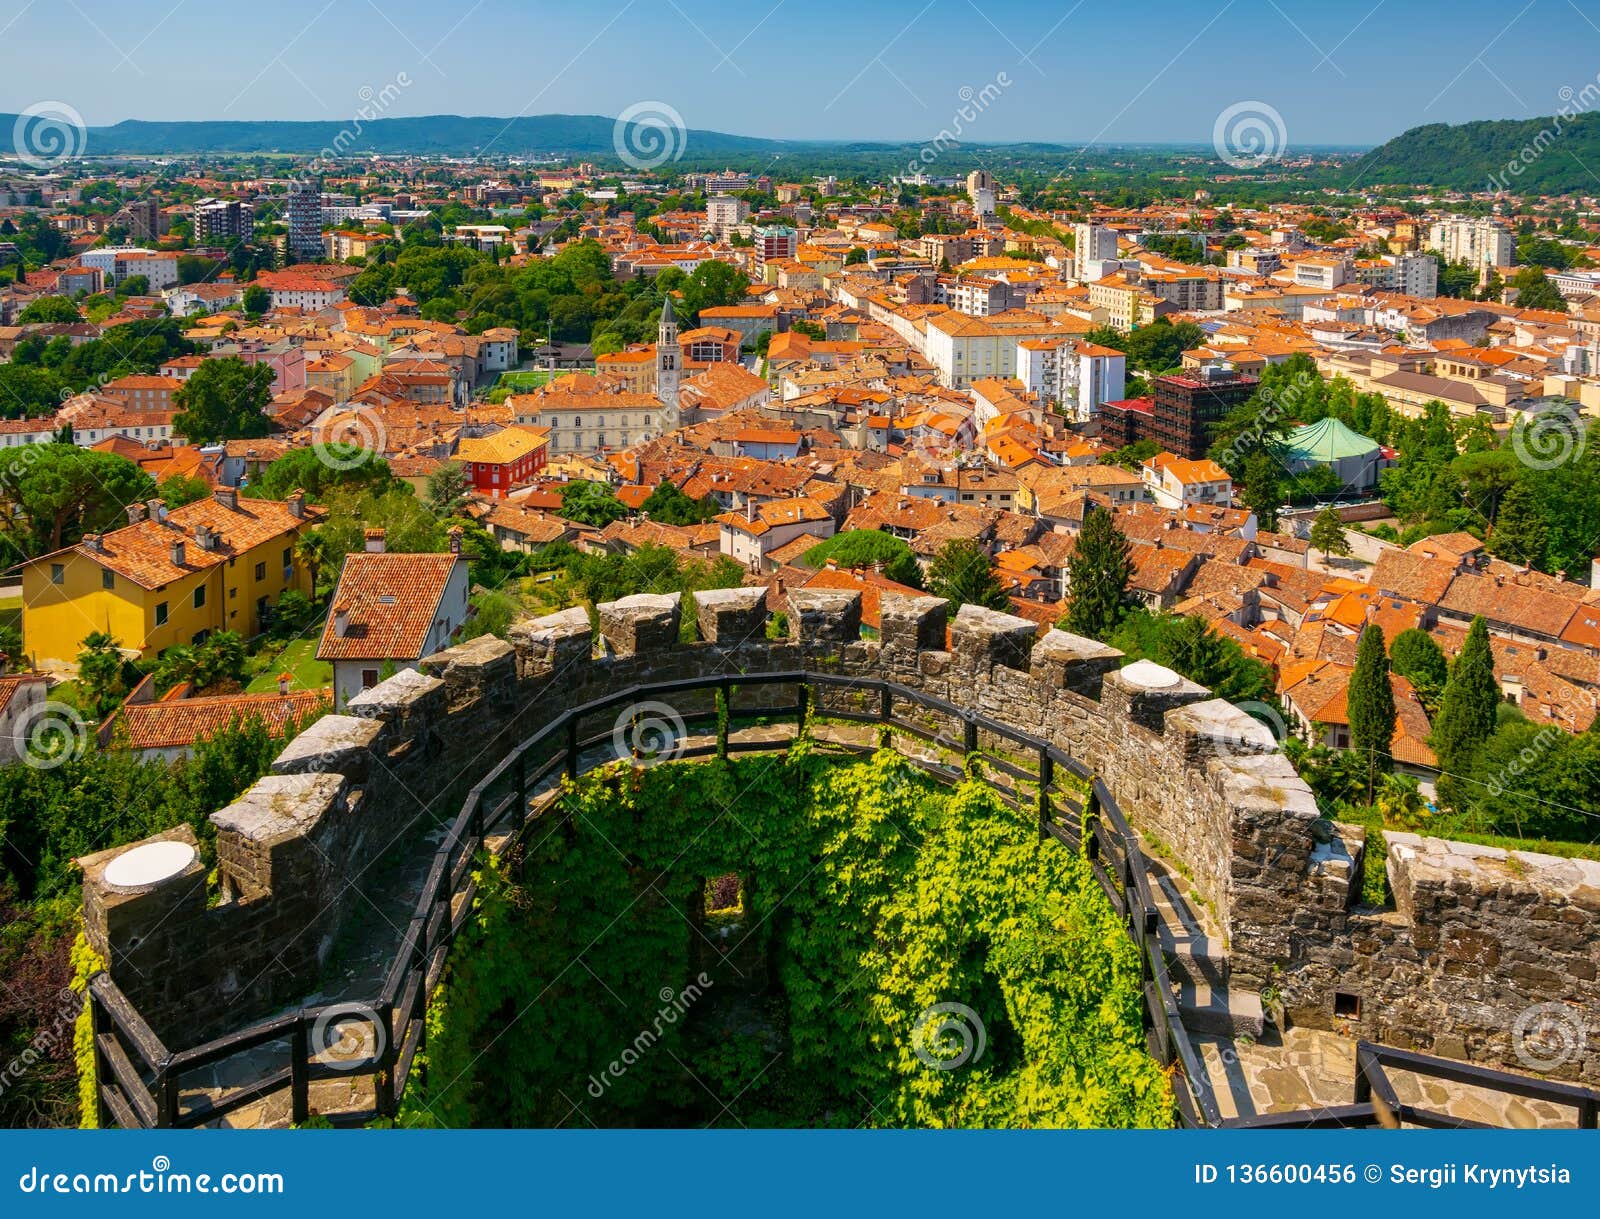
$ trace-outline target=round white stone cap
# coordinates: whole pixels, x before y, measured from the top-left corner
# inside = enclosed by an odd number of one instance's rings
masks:
[[[1147,660],[1138,660],[1120,670],[1121,675],[1130,682],[1146,689],[1166,689],[1180,684],[1182,678],[1174,671]]]
[[[156,884],[179,875],[187,869],[197,857],[194,847],[182,841],[156,841],[138,846],[118,856],[105,868],[104,875],[106,882],[119,888],[139,888]]]

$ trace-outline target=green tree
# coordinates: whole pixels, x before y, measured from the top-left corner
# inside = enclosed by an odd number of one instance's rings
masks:
[[[157,493],[169,509],[183,506],[206,498],[212,494],[212,488],[204,479],[188,475],[176,474],[163,479],[158,485]]]
[[[651,521],[678,526],[689,526],[708,522],[721,512],[721,505],[710,495],[697,499],[691,497],[670,481],[662,481],[643,502],[642,509]]]
[[[1542,268],[1538,266],[1520,267],[1509,284],[1517,293],[1515,303],[1519,308],[1545,310],[1563,313],[1569,311],[1566,300],[1549,280]]]
[[[1500,693],[1494,670],[1492,649],[1484,617],[1474,617],[1461,650],[1450,669],[1430,741],[1441,771],[1438,787],[1441,801],[1459,809],[1468,794],[1461,781],[1471,773],[1476,753],[1495,731]]]
[[[915,554],[905,541],[877,528],[843,531],[809,549],[802,558],[809,567],[820,568],[831,562],[843,569],[877,568],[890,580],[915,588],[922,588],[922,571]]]
[[[1326,555],[1347,556],[1351,553],[1351,548],[1345,534],[1344,528],[1336,508],[1328,507],[1319,512],[1315,518],[1310,533],[1310,545]]]
[[[1512,485],[1501,501],[1494,528],[1488,539],[1490,549],[1498,556],[1512,563],[1539,566],[1545,561],[1549,539],[1549,527],[1536,490],[1530,481],[1519,480]]]
[[[930,592],[949,601],[953,610],[966,603],[993,609],[1009,608],[1009,600],[993,571],[989,553],[977,541],[957,538],[945,543],[934,556],[928,568],[927,585]]]
[[[82,316],[76,305],[68,297],[53,295],[46,295],[37,298],[27,304],[17,316],[17,324],[54,323],[74,323],[83,321]]]
[[[328,461],[312,447],[293,449],[264,468],[250,487],[250,494],[255,497],[282,500],[295,490],[303,490],[311,501],[320,503],[334,490],[367,491],[379,496],[396,484],[388,463],[382,458],[351,445],[328,445],[325,451],[335,460]]]
[[[1347,691],[1347,706],[1352,749],[1362,761],[1365,780],[1365,798],[1368,805],[1372,803],[1382,777],[1392,770],[1392,744],[1397,718],[1383,631],[1373,623],[1363,630],[1358,646],[1356,662]]]
[[[243,291],[241,301],[242,307],[245,313],[252,316],[259,316],[264,314],[269,310],[271,301],[271,294],[265,287],[253,283],[246,286]]]
[[[427,477],[425,501],[430,511],[441,516],[454,515],[466,501],[469,489],[465,468],[459,462],[447,462]]]
[[[1135,608],[1106,641],[1125,654],[1129,660],[1148,659],[1210,689],[1218,697],[1230,702],[1270,704],[1274,696],[1271,670],[1261,662],[1245,655],[1235,642],[1213,631],[1202,618],[1167,613],[1157,614]]]
[[[108,713],[127,692],[122,679],[124,660],[116,639],[105,631],[94,631],[85,636],[82,642],[83,649],[77,657],[78,679],[97,717]]]
[[[193,444],[209,444],[224,440],[265,437],[272,427],[265,412],[272,399],[274,371],[268,364],[248,364],[235,356],[205,360],[174,394],[174,404],[178,411],[173,422],[174,430]]]
[[[617,498],[614,491],[609,485],[586,480],[575,480],[562,485],[559,492],[563,503],[559,515],[573,522],[598,528],[624,517],[629,511]]]
[[[1390,660],[1392,671],[1406,678],[1416,690],[1431,718],[1436,713],[1448,676],[1448,661],[1439,645],[1426,631],[1418,628],[1410,628],[1399,633],[1390,647]]]
[[[79,448],[70,443],[21,446],[7,450],[7,459],[0,467],[0,534],[16,561],[77,543],[85,533],[102,531],[125,523],[124,506],[153,497],[155,481],[135,464],[115,454]]]
[[[1068,566],[1070,605],[1061,627],[1073,633],[1104,641],[1119,625],[1129,608],[1128,583],[1133,573],[1130,544],[1106,509],[1094,505],[1087,513]]]
[[[1266,452],[1256,451],[1245,460],[1238,492],[1241,503],[1255,514],[1259,528],[1271,531],[1277,528],[1279,511],[1283,504],[1285,495],[1282,467],[1274,457]]]

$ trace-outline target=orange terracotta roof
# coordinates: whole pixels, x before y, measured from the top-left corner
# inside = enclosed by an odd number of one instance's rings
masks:
[[[353,553],[346,557],[316,657],[325,660],[380,659],[414,659],[420,657],[437,615],[439,604],[457,563],[466,562],[460,555],[426,553]],[[337,631],[341,612],[348,617],[343,635]]]

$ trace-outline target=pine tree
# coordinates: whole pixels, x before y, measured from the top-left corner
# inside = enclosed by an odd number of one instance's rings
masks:
[[[1440,769],[1439,793],[1442,801],[1458,809],[1464,797],[1461,780],[1471,771],[1476,753],[1495,731],[1500,693],[1493,666],[1493,657],[1485,619],[1480,615],[1473,620],[1461,650],[1450,670],[1431,741]]]
[[[1382,779],[1392,768],[1392,742],[1397,718],[1384,635],[1378,626],[1370,624],[1363,631],[1358,648],[1356,664],[1347,691],[1347,705],[1352,747],[1362,761],[1362,772],[1365,776],[1367,801],[1370,806]]]
[[[1069,566],[1070,607],[1061,627],[1069,632],[1104,641],[1121,621],[1128,609],[1127,585],[1132,573],[1131,549],[1126,537],[1117,527],[1109,511],[1096,505],[1087,512]]]
[[[994,574],[989,554],[981,545],[969,539],[953,539],[940,548],[930,563],[927,575],[927,586],[930,592],[951,602],[953,610],[964,604],[973,604],[992,609],[1004,610],[1009,608],[1009,598]]]

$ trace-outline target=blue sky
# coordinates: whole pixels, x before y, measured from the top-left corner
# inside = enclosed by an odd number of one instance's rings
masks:
[[[390,115],[588,113],[615,115],[638,101],[665,101],[693,127],[784,138],[922,140],[950,124],[966,90],[1000,89],[966,133],[972,141],[1209,141],[1215,116],[1237,101],[1263,101],[1281,113],[1291,146],[1374,143],[1423,122],[1548,115],[1600,73],[1600,0],[1352,0],[1351,4],[1293,0],[1152,0],[1114,5],[1102,0],[742,0],[735,4],[664,0],[577,0],[550,2],[370,0],[0,0],[0,112],[48,100],[68,103],[95,126],[125,119],[348,119],[373,95],[388,93]]]

